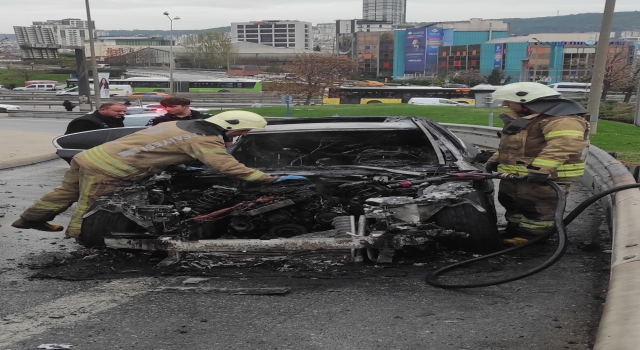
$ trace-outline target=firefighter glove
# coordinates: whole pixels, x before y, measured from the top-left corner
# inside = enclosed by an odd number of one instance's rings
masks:
[[[492,172],[497,172],[498,168],[499,162],[495,162],[489,161],[485,164],[486,171],[491,173]]]
[[[285,176],[280,177],[274,182],[276,183],[283,182],[281,181],[298,180],[308,180],[308,178],[303,176],[291,175],[287,175]]]
[[[546,181],[549,177],[549,174],[533,173],[528,173],[527,177],[526,175],[527,182],[532,183],[542,183]]]

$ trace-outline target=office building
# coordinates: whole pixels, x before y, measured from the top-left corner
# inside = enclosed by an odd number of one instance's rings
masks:
[[[406,23],[406,6],[407,0],[363,0],[363,19],[375,21],[390,22],[394,24],[401,24]]]
[[[57,20],[37,21],[32,22],[34,27],[47,28],[51,29],[56,40],[56,43],[60,45],[64,48],[66,46],[72,46],[76,47],[84,45],[85,40],[89,40],[89,36],[90,34],[88,21],[70,18],[68,19]],[[95,29],[95,21],[93,24]]]
[[[233,41],[248,42],[271,46],[278,48],[292,48],[302,50],[313,50],[313,35],[311,22],[270,20],[263,20],[263,21],[231,23],[231,37]]]

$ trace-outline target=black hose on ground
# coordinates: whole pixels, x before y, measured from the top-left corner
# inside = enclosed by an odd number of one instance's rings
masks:
[[[562,256],[566,250],[567,240],[566,226],[570,224],[579,214],[596,201],[605,196],[616,192],[633,188],[640,188],[640,183],[618,186],[602,192],[589,198],[584,201],[564,218],[566,202],[566,195],[560,186],[554,182],[549,180],[545,183],[552,187],[555,191],[558,197],[558,204],[554,218],[554,222],[557,230],[537,237],[524,244],[516,246],[486,255],[445,266],[436,270],[425,277],[426,282],[431,285],[436,287],[450,289],[473,288],[503,284],[527,277],[542,271],[556,263]],[[515,276],[488,282],[465,284],[444,284],[436,281],[441,274],[459,267],[490,258],[501,255],[530,246],[545,239],[554,234],[555,232],[558,236],[558,244],[554,253],[545,261],[541,264],[521,274]]]

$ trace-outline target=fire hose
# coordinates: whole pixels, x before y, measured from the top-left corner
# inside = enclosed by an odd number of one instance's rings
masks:
[[[624,190],[635,188],[640,188],[640,183],[619,186],[599,193],[585,200],[565,217],[566,195],[560,186],[551,180],[547,180],[545,183],[553,188],[557,194],[558,202],[554,217],[554,223],[556,230],[534,238],[523,244],[512,247],[489,254],[444,266],[432,272],[425,277],[426,283],[436,287],[449,289],[472,288],[483,287],[502,284],[510,282],[527,277],[547,269],[558,261],[566,251],[568,239],[566,230],[566,226],[570,224],[579,214],[602,197]],[[555,233],[558,237],[557,248],[549,258],[539,265],[520,274],[514,276],[496,280],[478,283],[464,284],[445,284],[437,281],[438,277],[444,273],[472,263],[498,256],[531,246],[550,237]],[[513,177],[490,174],[475,174],[473,173],[465,174],[460,175],[467,175],[467,179],[472,175],[477,175],[481,178],[496,178],[522,180],[522,178]],[[453,177],[448,181],[461,180],[463,176]],[[446,182],[447,176],[442,177]]]

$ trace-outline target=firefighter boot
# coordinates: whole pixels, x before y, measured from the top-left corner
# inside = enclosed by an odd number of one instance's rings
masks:
[[[51,224],[46,222],[36,221],[30,221],[20,218],[10,225],[16,228],[28,229],[32,229],[49,232],[58,232],[63,230],[63,226],[59,225]]]

